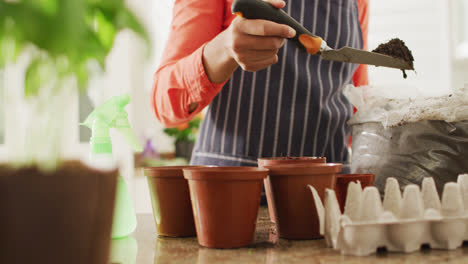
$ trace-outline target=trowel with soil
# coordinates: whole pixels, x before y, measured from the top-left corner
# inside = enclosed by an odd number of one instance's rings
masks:
[[[381,44],[375,49],[371,52],[383,54],[396,58],[400,58],[402,59],[409,64],[412,70],[414,70],[413,64],[414,60],[412,53],[408,48],[403,41],[397,38],[393,38],[389,42]],[[405,71],[402,67],[403,77],[407,79],[407,75]]]
[[[414,70],[412,57],[404,56],[398,56],[403,53],[386,50],[377,50],[374,52],[370,52],[349,47],[344,47],[336,50],[329,47],[325,41],[320,37],[313,34],[285,12],[261,0],[235,0],[232,5],[232,12],[239,16],[249,19],[260,19],[269,20],[277,23],[289,25],[296,30],[296,36],[290,39],[295,42],[297,46],[305,50],[308,54],[318,55],[327,60],[360,64],[366,64],[400,69],[403,70]],[[390,46],[394,48],[398,48],[398,46]]]

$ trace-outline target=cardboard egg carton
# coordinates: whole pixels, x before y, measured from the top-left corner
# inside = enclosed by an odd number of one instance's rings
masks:
[[[369,255],[377,251],[377,248],[385,247],[389,252],[403,252],[408,253],[420,250],[422,244],[427,244],[434,249],[452,250],[461,246],[464,240],[468,240],[468,174],[458,176],[457,184],[453,182],[445,184],[442,198],[440,201],[433,178],[424,178],[421,189],[416,185],[406,185],[402,196],[397,179],[391,178],[387,179],[383,204],[378,189],[374,187],[366,187],[363,191],[359,182],[349,184],[344,213],[342,214],[334,191],[329,189],[325,191],[324,204],[314,187],[309,185],[315,203],[320,225],[320,232],[325,238],[326,244],[343,254],[361,256]]]

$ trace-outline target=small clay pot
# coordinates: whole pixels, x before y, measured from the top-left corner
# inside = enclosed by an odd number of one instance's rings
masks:
[[[283,165],[288,164],[319,164],[326,163],[326,157],[273,157],[269,158],[258,158],[258,165],[261,169],[265,166]],[[276,214],[274,210],[272,197],[269,183],[268,179],[264,179],[264,185],[268,206],[269,215],[272,222],[276,223]]]
[[[341,212],[344,212],[344,208],[347,194],[348,184],[351,182],[356,182],[359,180],[362,188],[369,186],[373,186],[375,175],[373,174],[338,174],[337,177],[335,190],[336,196],[340,206]]]
[[[258,161],[258,166],[260,167],[277,165],[294,164],[308,164],[313,163],[311,164],[320,163],[326,163],[326,157],[271,157],[269,158],[259,158]]]
[[[201,246],[213,248],[236,248],[245,246],[251,243],[253,239],[259,206],[262,187],[262,180],[267,176],[268,170],[251,167],[201,167],[197,168],[188,168],[184,169],[184,177],[188,179],[192,204],[194,212],[198,241]]]
[[[295,165],[265,166],[270,170],[268,180],[270,185],[274,209],[277,215],[276,223],[278,228],[279,237],[289,239],[315,239],[321,237],[319,230],[319,221],[315,205],[308,189],[308,185],[314,186],[322,200],[323,200],[326,187],[333,190],[335,186],[336,174],[340,172],[342,165],[335,163],[321,164],[301,164]]]
[[[145,173],[150,191],[154,219],[156,226],[157,234],[162,236],[177,237],[181,237],[196,236],[196,232],[189,190],[188,183],[183,174],[183,169],[194,166],[166,166],[164,167],[149,167],[145,168]]]

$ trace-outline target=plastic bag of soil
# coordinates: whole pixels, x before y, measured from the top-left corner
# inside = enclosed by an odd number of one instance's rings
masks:
[[[353,142],[352,146],[351,169],[352,173],[372,173],[376,175],[374,183],[383,195],[387,177],[394,177],[398,179],[402,189],[408,184],[416,184],[420,185],[424,177],[434,177],[439,194],[441,195],[444,183],[456,180],[459,174],[468,172],[468,95],[466,87],[450,93],[438,95],[430,95],[423,91],[403,89],[405,96],[396,89],[387,93],[375,87],[357,87],[350,86],[345,89],[345,95],[358,110],[349,123],[352,129]]]

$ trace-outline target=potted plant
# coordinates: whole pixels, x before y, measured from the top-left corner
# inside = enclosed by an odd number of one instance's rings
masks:
[[[203,115],[199,114],[191,120],[183,124],[176,127],[170,128],[165,128],[164,131],[167,135],[175,139],[175,149],[176,157],[182,157],[189,161],[190,161],[194,145],[201,121],[202,121],[202,116]]]
[[[18,104],[22,115],[17,117],[18,134],[13,148],[8,148],[8,163],[0,165],[0,238],[0,263],[107,263],[108,259],[117,174],[116,170],[104,171],[91,168],[77,161],[66,161],[63,154],[65,136],[63,129],[75,90],[85,91],[91,71],[96,68],[105,69],[105,57],[111,50],[116,34],[123,29],[130,29],[148,41],[145,31],[135,16],[126,6],[123,0],[30,0],[18,1],[0,0],[0,67],[19,61],[26,62],[27,66],[24,75],[24,90]]]

